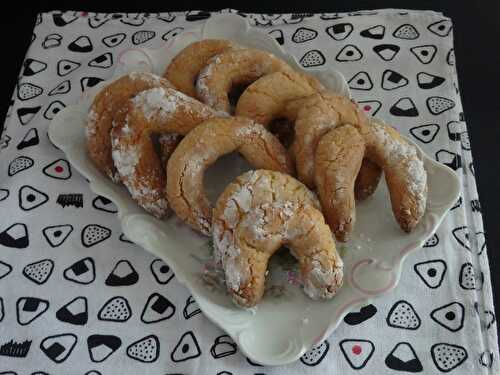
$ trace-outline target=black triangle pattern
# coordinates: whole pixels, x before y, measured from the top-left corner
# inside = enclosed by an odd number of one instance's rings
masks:
[[[66,80],[60,83],[49,92],[48,95],[51,96],[59,95],[68,93],[71,89],[71,82],[70,80]]]
[[[373,87],[373,83],[368,73],[363,71],[356,74],[348,81],[349,87],[354,90],[359,90],[368,91],[372,89]]]
[[[176,36],[181,33],[184,29],[183,27],[176,27],[168,31],[162,35],[162,40],[167,41],[168,41]],[[284,38],[283,40],[279,39],[277,39],[280,44],[283,44],[281,42],[282,40],[284,44]]]
[[[118,34],[113,34],[105,37],[102,39],[102,43],[106,46],[110,48],[116,47],[117,46],[121,44],[125,39],[127,35],[124,33],[116,33]]]

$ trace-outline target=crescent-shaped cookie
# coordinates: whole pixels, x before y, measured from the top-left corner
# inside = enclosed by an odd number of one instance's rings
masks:
[[[342,124],[351,124],[362,131],[369,126],[369,120],[353,101],[345,97],[327,92],[319,92],[310,96],[288,102],[284,111],[286,117],[295,120],[295,134],[294,141],[291,147],[296,163],[298,178],[310,188],[314,187],[314,156],[317,145],[322,136],[335,127]],[[364,199],[374,192],[378,184],[381,174],[381,169],[375,164],[365,159],[362,164],[355,186],[356,198],[360,200]]]
[[[254,168],[262,168],[289,173],[293,172],[292,164],[285,149],[277,139],[261,125],[255,123],[250,119],[239,117],[216,118],[203,122],[185,136],[169,159],[167,169],[167,197],[171,207],[179,217],[194,228],[207,235],[211,233],[212,206],[205,193],[203,182],[205,170],[221,156],[236,151],[240,152]]]
[[[165,79],[150,73],[132,72],[118,79],[102,89],[95,97],[90,109],[86,126],[86,133],[87,149],[90,157],[97,168],[113,180],[118,183],[119,179],[112,157],[110,133],[115,114],[133,97],[140,92],[154,87],[173,88],[172,84]]]
[[[166,167],[155,146],[153,135],[159,135],[159,144],[164,153],[172,153],[179,140],[179,135],[184,135],[200,123],[217,115],[214,110],[200,102],[173,89],[165,88],[154,88],[140,93],[130,100],[126,104],[115,116],[115,125],[111,132],[112,144],[112,156],[122,183],[126,186],[134,200],[146,210],[158,218],[164,217],[168,211],[168,203],[165,192],[166,180],[165,171]]]
[[[229,96],[232,89],[250,84],[261,77],[274,72],[287,72],[293,70],[287,63],[268,52],[254,49],[242,49],[240,50],[230,50],[212,57],[201,71],[196,82],[196,87],[198,98],[203,102],[217,110],[223,111],[227,113],[233,113]]]
[[[200,41],[194,42],[186,47],[177,54],[168,66],[163,76],[168,79],[178,90],[189,96],[193,97],[197,97],[195,83],[200,72],[206,65],[210,58],[216,55],[232,49],[241,48],[236,44],[228,40],[218,39],[205,39]]]
[[[372,120],[370,126],[362,131],[350,125],[346,125],[335,128],[322,137],[316,149],[314,170],[315,182],[326,219],[339,241],[346,241],[353,227],[355,219],[354,182],[358,174],[362,159],[365,157],[383,169],[390,196],[393,213],[402,230],[409,232],[414,229],[424,215],[427,195],[427,175],[422,161],[417,152],[416,148],[408,143],[395,129],[377,120]]]
[[[355,207],[354,184],[362,163],[365,151],[365,141],[356,128],[350,125],[342,125],[334,128],[325,134],[318,143],[315,156],[315,183],[325,217],[336,237],[340,241],[345,242],[355,222]]]
[[[425,212],[428,188],[427,183],[427,174],[422,160],[417,151],[416,147],[408,143],[397,130],[377,119],[371,119],[371,131],[366,138],[366,155],[383,169],[390,196],[393,213],[402,230],[409,233],[417,226]]]
[[[281,117],[285,117],[285,108],[287,103],[291,100],[297,99],[309,96],[315,93],[321,88],[315,79],[307,75],[292,71],[283,71],[266,75],[257,80],[246,88],[238,100],[235,112],[236,115],[250,118],[257,122],[266,126],[273,120]]]
[[[304,286],[304,292],[313,299],[325,299],[333,297],[342,284],[343,274],[343,263],[338,253],[329,227],[325,222],[314,194],[297,180],[287,174],[265,170],[258,170],[245,173],[228,186],[219,198],[215,207],[213,222],[214,258],[224,268],[227,288],[237,306],[252,307],[260,301],[264,293],[265,279],[269,258],[282,246],[288,247],[293,255],[297,258]]]

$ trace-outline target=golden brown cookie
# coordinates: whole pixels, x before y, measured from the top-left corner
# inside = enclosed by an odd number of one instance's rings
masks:
[[[229,118],[216,118],[203,122],[185,136],[168,161],[167,172],[167,197],[171,207],[180,218],[190,225],[204,234],[209,235],[211,231],[212,205],[206,196],[203,184],[205,170],[221,156],[236,151],[240,152],[254,168],[263,168],[292,174],[293,168],[286,151],[279,141],[261,125],[255,123],[249,119],[237,117]]]
[[[230,50],[212,57],[201,71],[196,82],[196,87],[198,98],[202,101],[215,109],[229,113],[233,112],[230,101],[229,95],[232,89],[250,84],[261,77],[274,72],[287,72],[293,70],[287,63],[268,52],[255,49],[242,49],[240,50]]]
[[[327,221],[338,240],[344,242],[351,231],[355,221],[355,209],[354,184],[361,166],[365,151],[365,141],[356,128],[350,125],[342,125],[334,128],[321,137],[316,149],[315,159],[315,183],[324,213]]]
[[[266,126],[273,120],[282,117],[286,117],[285,108],[286,104],[291,100],[310,96],[318,91],[318,87],[315,79],[298,72],[290,71],[282,71],[263,76],[248,86],[238,100],[235,112],[236,115],[250,118],[257,122]]]
[[[414,229],[424,214],[427,196],[427,175],[422,161],[417,152],[416,148],[408,143],[396,130],[377,120],[372,120],[369,127],[360,129],[350,125],[346,125],[335,128],[321,138],[316,149],[314,170],[315,182],[326,218],[336,237],[340,241],[346,241],[353,227],[355,219],[354,182],[358,174],[362,159],[365,157],[383,169],[390,196],[393,213],[400,226],[404,231],[409,232]]]
[[[322,136],[335,127],[341,124],[351,124],[360,130],[369,126],[369,120],[353,101],[345,97],[323,91],[307,97],[288,102],[284,111],[286,117],[295,121],[295,137],[291,148],[296,162],[298,178],[310,188],[314,187],[314,156],[317,145]],[[365,159],[362,164],[361,172],[356,183],[356,199],[364,199],[376,190],[382,170],[375,164]]]
[[[111,144],[110,133],[114,117],[118,110],[124,106],[128,100],[140,92],[147,89],[157,87],[172,88],[170,82],[165,79],[150,73],[132,72],[118,79],[102,89],[95,97],[89,112],[86,128],[87,149],[90,157],[97,168],[111,178],[115,182],[119,181],[119,177],[114,166],[111,151]]]
[[[416,147],[408,143],[397,130],[377,119],[372,119],[369,136],[365,137],[366,141],[366,155],[383,169],[390,196],[393,214],[402,229],[406,232],[412,231],[420,221],[425,212],[427,197],[427,174],[422,160],[417,151]]]
[[[176,55],[167,68],[164,75],[178,90],[191,97],[197,97],[196,93],[195,82],[200,72],[206,65],[209,59],[214,56],[232,49],[239,48],[236,44],[228,40],[218,39],[206,39],[192,43],[186,47]]]
[[[257,304],[263,296],[266,272],[270,257],[283,245],[289,248],[298,261],[304,285],[304,292],[313,299],[325,299],[333,297],[342,284],[343,276],[343,263],[337,251],[330,229],[324,219],[315,196],[302,183],[290,176],[282,173],[265,170],[257,170],[245,173],[228,186],[218,199],[214,210],[213,227],[214,253],[215,260],[224,268],[227,288],[236,304],[243,307],[251,307]]]
[[[173,89],[165,88],[155,88],[143,91],[127,102],[115,116],[115,125],[111,132],[112,144],[112,156],[121,180],[137,203],[157,218],[162,218],[167,214],[168,204],[165,192],[166,180],[166,165],[162,163],[153,140],[154,136],[164,137],[158,140],[163,153],[172,152],[179,140],[179,135],[184,135],[204,120],[214,117],[217,113],[204,104]]]

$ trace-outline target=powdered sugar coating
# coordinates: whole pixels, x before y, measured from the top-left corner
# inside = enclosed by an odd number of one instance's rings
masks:
[[[283,186],[283,180],[269,171],[250,171],[238,178],[229,196],[222,198],[223,206],[216,205],[223,214],[214,217],[213,226],[214,254],[215,261],[221,264],[225,271],[225,279],[236,303],[245,306],[252,303],[246,300],[240,291],[243,285],[252,284],[255,277],[252,265],[248,263],[248,251],[259,244],[266,246],[270,243],[277,244],[290,244],[292,254],[300,259],[306,270],[304,275],[304,292],[313,299],[328,298],[333,296],[342,283],[343,272],[341,259],[335,251],[335,246],[328,226],[323,222],[324,229],[329,237],[332,248],[327,249],[320,247],[326,245],[324,240],[308,249],[293,250],[297,240],[302,243],[315,227],[320,223],[315,221],[317,216],[302,213],[312,210],[322,217],[314,207],[318,207],[317,199],[307,188],[297,181]],[[296,192],[300,190],[297,195],[286,193],[287,189]],[[295,180],[287,175],[288,181]],[[275,251],[262,249],[254,251]]]
[[[197,94],[205,103],[213,107],[218,105],[218,97],[220,93],[217,92],[211,87],[210,82],[214,77],[214,71],[221,69],[221,65],[223,62],[220,55],[216,55],[208,61],[207,65],[200,71],[196,84]],[[262,75],[271,67],[271,59],[275,59],[274,55],[260,51],[265,56],[269,59],[263,59],[257,64],[252,65],[252,71],[257,77]],[[236,53],[232,54],[232,68],[236,67],[243,61],[249,58],[254,51],[252,50],[241,51],[241,50]]]
[[[128,178],[132,175],[139,160],[139,154],[136,145],[132,144],[126,147],[121,145],[116,138],[112,138],[112,143],[113,149],[112,154],[115,166],[119,172],[124,178]],[[122,132],[125,134],[129,133],[128,122],[122,129]]]
[[[150,188],[147,181],[137,177],[135,171],[140,157],[140,153],[137,146],[133,144],[125,145],[118,142],[116,138],[112,138],[112,144],[113,148],[112,153],[113,161],[122,181],[127,188],[133,199],[139,202],[144,209],[157,217],[163,217],[168,208],[168,201],[162,194]],[[130,133],[130,129],[127,122],[121,129],[124,134]]]
[[[196,110],[201,112],[202,115],[210,116],[221,115],[221,117],[227,116],[226,112],[221,114],[207,106],[201,106],[198,101],[176,90],[167,90],[163,88],[153,88],[142,92],[135,96],[132,100],[134,107],[142,111],[146,119],[149,120],[157,115],[160,119],[164,120],[168,119],[174,112],[181,108],[188,113],[193,112],[192,105],[196,105]]]
[[[376,121],[372,121],[372,125],[373,133],[383,152],[383,156],[388,164],[388,168],[401,168],[401,166],[405,166],[403,170],[404,174],[404,178],[407,183],[407,187],[409,191],[415,198],[417,205],[417,215],[422,215],[425,210],[427,194],[427,174],[425,170],[423,162],[417,154],[417,149],[412,145],[402,140],[395,140],[387,131],[384,124],[379,123]]]
[[[312,267],[307,277],[304,281],[304,291],[312,300],[327,299],[333,297],[338,290],[340,285],[342,285],[343,275],[343,260],[339,257],[335,268],[325,268],[319,260],[314,259],[312,262]],[[320,286],[333,286],[332,288],[326,287],[317,287]]]
[[[166,81],[166,79],[164,78],[149,72],[141,72],[133,71],[128,74],[129,77],[133,80],[140,80],[144,82],[148,82],[155,85],[160,85]]]
[[[154,74],[147,72],[136,72],[134,71],[129,73],[126,77],[133,81],[139,80],[142,82],[146,82],[151,85],[155,85],[159,86],[163,85],[168,84],[167,80]],[[100,115],[96,112],[93,106],[89,111],[87,119],[86,134],[87,138],[96,135],[96,127],[100,119]],[[107,98],[110,94],[107,90],[104,94]],[[111,110],[109,107],[107,111]]]
[[[265,51],[253,49],[238,49],[223,52],[210,58],[204,68],[200,70],[196,83],[196,92],[199,99],[215,109],[231,113],[233,109],[229,101],[229,92],[233,85],[244,85],[249,84],[264,75],[278,71],[283,71],[292,69],[287,64],[270,53]]]
[[[96,133],[96,125],[98,118],[98,116],[96,112],[93,108],[91,108],[88,114],[86,128],[85,127],[85,132],[87,139],[95,135]]]
[[[173,88],[169,81],[151,73],[137,72],[130,72],[110,82],[97,93],[90,107],[85,131],[86,135],[88,153],[97,168],[116,182],[120,182],[120,177],[114,165],[112,157],[111,143],[110,136],[115,118],[127,104],[128,100],[143,90],[158,86]]]
[[[198,111],[205,113],[207,117],[213,115],[213,111],[195,100],[175,90],[161,87],[144,90],[131,99],[129,110],[121,124],[115,126],[112,135],[112,155],[115,166],[122,180],[134,199],[138,201],[141,206],[154,215],[158,217],[164,216],[168,207],[168,201],[165,195],[164,186],[157,186],[153,187],[148,182],[147,176],[142,176],[140,172],[139,161],[144,169],[143,149],[135,143],[139,140],[143,148],[143,135],[149,135],[147,123],[144,127],[136,123],[132,126],[131,121],[135,121],[135,115],[139,113],[143,116],[146,122],[160,121],[166,122],[180,110],[184,113],[192,113],[191,104],[196,102]],[[171,134],[169,139],[167,134],[162,134],[163,140],[174,140],[178,135]],[[162,170],[157,173],[164,173]]]
[[[142,92],[135,96],[132,100],[135,108],[139,108],[143,113],[146,119],[149,120],[155,115],[159,115],[163,117],[167,116],[177,109],[178,104],[181,99],[187,98],[185,95],[177,91],[172,91],[167,94],[164,88],[154,88]]]
[[[196,81],[196,89],[198,97],[208,105],[212,107],[216,104],[217,100],[217,96],[211,94],[211,91],[208,86],[208,80],[212,78],[213,74],[214,67],[220,64],[221,60],[219,56],[217,55],[210,59],[206,66],[201,70]]]

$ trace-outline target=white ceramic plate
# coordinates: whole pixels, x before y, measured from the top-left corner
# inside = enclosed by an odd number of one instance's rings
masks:
[[[357,221],[351,241],[344,245],[345,284],[333,300],[318,302],[310,300],[290,278],[294,273],[277,272],[281,269],[276,265],[271,273],[273,282],[281,279],[285,294],[279,297],[267,296],[254,310],[243,310],[234,306],[227,295],[219,290],[208,287],[200,278],[204,261],[209,261],[209,239],[196,234],[174,216],[165,221],[157,220],[137,206],[123,187],[114,184],[100,173],[93,165],[87,154],[84,133],[87,114],[95,93],[108,81],[90,90],[76,105],[65,107],[50,124],[49,133],[52,142],[62,150],[76,169],[89,180],[92,191],[108,198],[116,204],[119,210],[118,216],[126,236],[170,265],[179,281],[189,289],[206,316],[230,335],[244,354],[253,361],[266,365],[282,365],[295,361],[314,345],[328,337],[348,312],[393,289],[398,283],[402,262],[409,253],[421,247],[437,228],[450,207],[457,201],[459,193],[459,181],[451,170],[428,157],[420,150],[428,175],[429,190],[426,213],[418,227],[410,234],[402,233],[395,221],[391,211],[386,185],[382,182],[374,195],[357,206]],[[131,70],[146,70],[160,74],[174,55],[191,42],[204,38],[227,38],[245,45],[267,50],[288,61],[300,70],[299,64],[282,50],[275,40],[263,32],[250,28],[243,18],[233,15],[222,15],[209,19],[202,27],[180,34],[168,41],[166,46],[157,50],[128,50],[120,58],[121,63],[114,77]],[[207,173],[206,187],[213,200],[232,179],[249,168],[238,155],[230,155],[217,162]],[[327,70],[311,71],[331,89],[347,96],[349,92],[344,78],[337,71]]]

